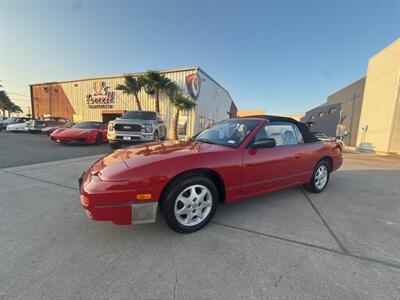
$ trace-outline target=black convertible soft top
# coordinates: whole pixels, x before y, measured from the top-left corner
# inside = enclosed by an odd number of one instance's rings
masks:
[[[247,116],[243,118],[262,118],[266,119],[270,122],[285,122],[292,123],[297,126],[301,133],[303,137],[304,143],[310,143],[317,142],[319,141],[309,129],[307,125],[292,118],[286,117],[277,116],[265,115],[255,115],[251,116]]]

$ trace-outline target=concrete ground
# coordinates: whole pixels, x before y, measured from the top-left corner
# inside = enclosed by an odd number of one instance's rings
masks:
[[[0,267],[0,297],[6,299],[70,298],[75,299],[252,299],[400,299],[400,159],[362,154],[346,154],[343,167],[332,175],[328,186],[323,194],[310,194],[299,188],[292,188],[233,204],[220,206],[211,224],[195,234],[183,235],[172,232],[159,217],[157,223],[131,226],[119,226],[106,222],[95,222],[88,219],[80,205],[76,178],[98,157],[86,157],[0,169]]]

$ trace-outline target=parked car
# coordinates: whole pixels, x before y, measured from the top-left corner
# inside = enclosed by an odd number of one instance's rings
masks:
[[[0,125],[0,131],[2,130],[6,130],[7,126],[14,124],[18,124],[23,123],[27,121],[31,120],[31,118],[25,117],[10,117],[2,123]]]
[[[152,141],[160,139],[165,141],[166,137],[166,126],[156,112],[150,111],[128,111],[121,116],[121,117],[109,122],[108,129],[108,135],[107,135],[111,148],[116,149],[120,148],[122,144],[129,144],[140,141]]]
[[[4,123],[8,118],[4,116],[0,116],[0,125]]]
[[[324,141],[339,141],[337,142],[341,143],[343,149],[345,146],[345,145],[343,141],[334,137],[330,137],[324,133],[320,132],[313,132],[313,133],[319,140]]]
[[[310,191],[316,193],[322,192],[328,184],[330,174],[342,165],[342,148],[337,141],[322,142],[315,138],[306,125],[289,118],[270,116],[258,116],[225,120],[203,131],[188,141],[172,141],[147,143],[118,150],[100,159],[85,172],[80,179],[80,187],[81,203],[89,218],[123,225],[137,223],[154,222],[159,203],[161,212],[168,226],[176,232],[189,233],[198,230],[207,224],[213,216],[219,203],[229,203],[249,197],[292,186],[303,185]]]
[[[28,126],[33,123],[33,120],[31,120],[21,123],[13,124],[9,125],[6,127],[6,131],[17,132],[27,132],[28,130]]]
[[[73,124],[69,119],[58,117],[48,117],[50,118],[45,118],[41,120],[36,120],[29,126],[28,127],[28,131],[31,133],[44,133],[49,135],[55,130],[59,128],[63,128],[72,126]]]
[[[53,141],[64,144],[65,143],[72,143],[95,144],[100,144],[107,141],[107,125],[100,122],[91,121],[87,121],[76,124],[69,128],[61,128],[57,129],[50,134],[50,137]]]

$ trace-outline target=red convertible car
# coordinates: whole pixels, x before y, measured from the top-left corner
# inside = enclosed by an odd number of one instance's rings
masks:
[[[107,125],[100,122],[88,121],[90,122],[83,122],[76,124],[71,127],[67,128],[61,128],[57,129],[50,134],[50,138],[54,141],[60,143],[71,143],[94,144],[100,144],[107,141]]]
[[[272,191],[302,184],[310,191],[316,193],[322,192],[327,185],[330,173],[336,170],[342,163],[342,149],[340,143],[333,141],[321,142],[310,132],[306,125],[289,118],[270,116],[256,116],[243,118],[229,119],[201,132],[188,141],[173,141],[149,143],[118,150],[102,158],[83,174],[79,181],[80,185],[81,202],[89,218],[96,220],[111,221],[117,224],[147,223],[155,221],[158,205],[168,226],[175,231],[183,233],[193,232],[205,226],[213,216],[219,203],[228,203]]]

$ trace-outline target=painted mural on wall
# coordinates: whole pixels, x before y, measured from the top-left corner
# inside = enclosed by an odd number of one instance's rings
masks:
[[[195,74],[188,75],[185,79],[187,90],[190,96],[195,100],[196,100],[200,92],[201,79],[200,78],[197,73],[193,73]]]
[[[115,91],[111,91],[109,87],[107,85],[105,81],[94,81],[93,84],[92,89],[92,93],[86,95],[86,102],[89,108],[96,109],[109,109],[114,107],[115,101]]]

